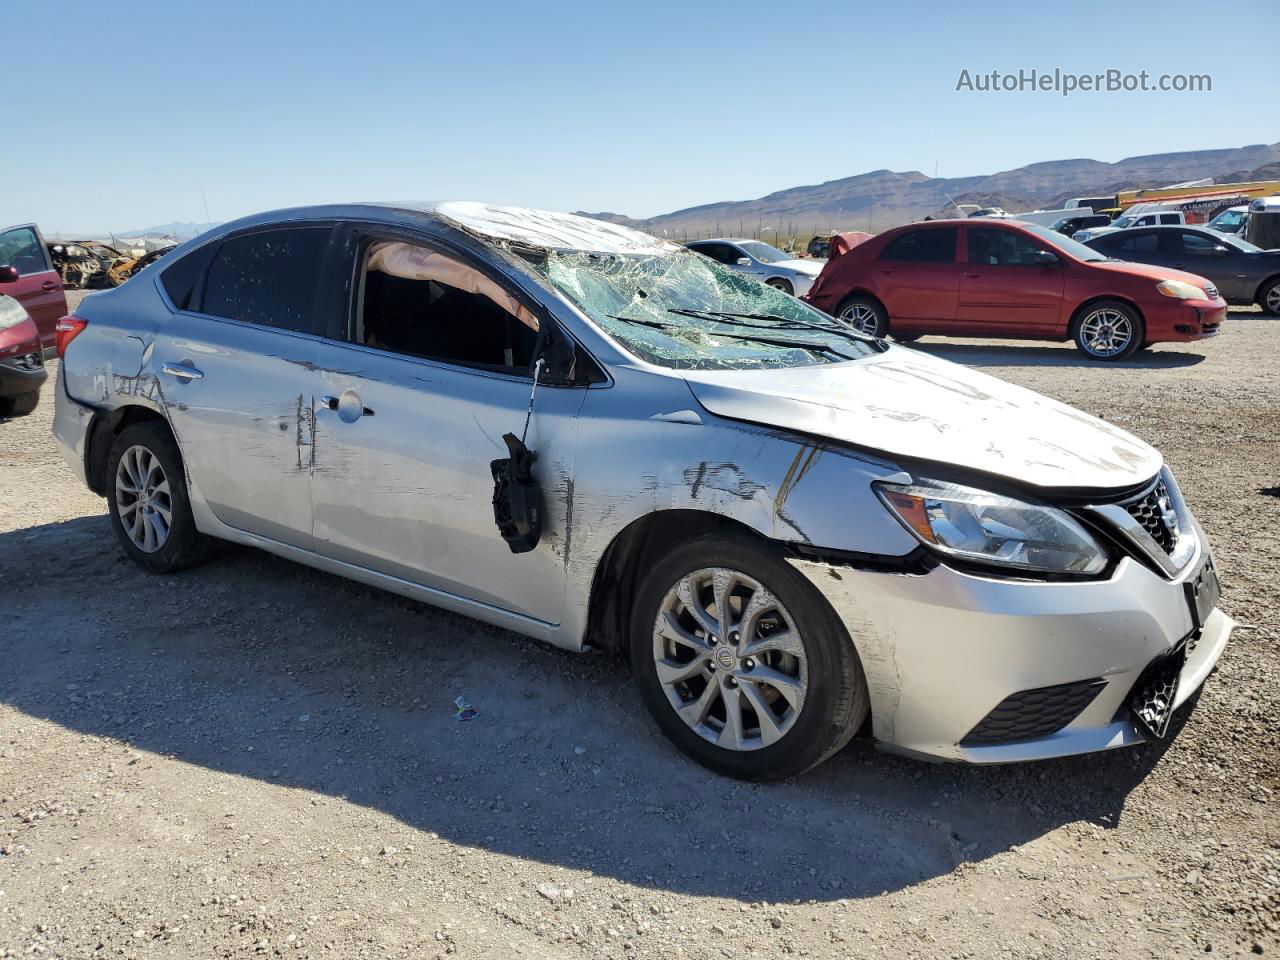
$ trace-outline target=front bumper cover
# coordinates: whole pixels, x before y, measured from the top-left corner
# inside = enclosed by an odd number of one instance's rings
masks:
[[[1183,583],[1196,574],[1207,552],[1202,538],[1180,577],[1167,579],[1132,558],[1122,557],[1108,580],[1054,583],[990,578],[939,565],[925,573],[892,573],[795,558],[790,561],[831,603],[857,647],[869,687],[874,737],[886,748],[936,759],[976,763],[1002,763],[1079,754],[1140,743],[1146,739],[1125,705],[1143,670],[1193,636],[1179,675],[1174,710],[1194,694],[1215,666],[1235,624],[1221,609],[1214,609],[1197,630]],[[992,744],[961,743],[1011,693],[1088,680],[1101,680],[1104,684],[1074,719],[1050,735],[1015,742]]]

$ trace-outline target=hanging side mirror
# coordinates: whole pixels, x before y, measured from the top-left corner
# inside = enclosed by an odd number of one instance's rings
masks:
[[[10,265],[0,266],[0,284],[16,283],[20,278],[19,271],[14,267]]]

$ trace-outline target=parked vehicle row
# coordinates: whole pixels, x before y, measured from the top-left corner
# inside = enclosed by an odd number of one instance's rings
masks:
[[[964,220],[923,222],[890,230],[860,245],[841,258],[830,262],[804,299],[853,328],[870,336],[910,341],[926,334],[969,337],[1004,337],[1073,341],[1082,352],[1096,360],[1122,360],[1151,343],[1192,341],[1215,336],[1226,315],[1226,304],[1215,286],[1199,276],[1175,269],[1117,261],[1043,226],[1008,220]]]
[[[831,757],[865,723],[883,748],[936,759],[992,764],[1109,749],[1166,736],[1170,716],[1211,673],[1235,624],[1220,609],[1211,549],[1159,452],[1116,426],[973,370],[868,336],[730,264],[613,224],[573,216],[476,204],[316,206],[245,218],[200,236],[130,283],[89,297],[60,326],[54,433],[68,465],[105,499],[121,549],[145,569],[163,574],[196,564],[215,538],[246,544],[576,650],[593,644],[630,661],[641,698],[659,726],[687,754],[722,774],[758,780],[794,775]],[[876,286],[874,334],[932,327],[939,315],[965,315],[1059,336],[1087,282],[1135,298],[1127,341],[1093,300],[1087,349],[1110,356],[1195,315],[1220,316],[1221,304],[1176,270],[1112,263],[1046,229],[1002,221],[955,221],[905,227],[866,241],[828,264],[810,299],[835,309],[865,274]]]

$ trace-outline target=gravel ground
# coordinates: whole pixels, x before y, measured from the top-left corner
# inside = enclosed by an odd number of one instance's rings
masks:
[[[124,559],[109,531],[103,502],[74,482],[50,440],[51,389],[36,414],[0,428],[0,957],[629,957],[1153,957],[1280,954],[1280,835],[1277,812],[1280,591],[1280,323],[1240,310],[1210,344],[1161,347],[1126,365],[1090,365],[1065,346],[924,340],[922,348],[1030,386],[1123,425],[1162,449],[1217,549],[1228,611],[1245,624],[1171,741],[1098,756],[998,769],[929,765],[877,753],[864,738],[799,782],[757,787],[719,779],[685,760],[650,726],[622,668],[602,657],[573,655],[249,550],[228,549],[207,566],[172,578],[149,577]],[[480,711],[472,722],[455,722],[453,699],[464,694]]]

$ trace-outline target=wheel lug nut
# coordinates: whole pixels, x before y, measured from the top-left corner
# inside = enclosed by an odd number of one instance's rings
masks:
[[[726,680],[727,686],[731,687],[737,687],[738,684],[736,679],[732,676],[729,676]]]
[[[736,645],[739,641],[739,635],[736,631],[729,634],[729,643]]]
[[[755,664],[753,658],[746,658],[744,661],[744,665],[745,669],[750,670],[754,668]]]

